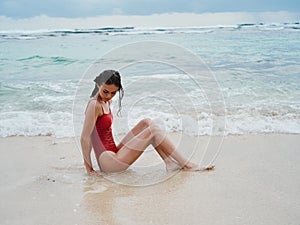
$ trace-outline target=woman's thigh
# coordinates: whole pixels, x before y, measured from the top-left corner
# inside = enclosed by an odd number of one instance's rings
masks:
[[[118,148],[119,149],[117,153],[115,153],[111,151],[106,151],[101,154],[99,158],[99,162],[101,169],[105,172],[116,172],[120,171],[125,170],[133,163],[137,160],[149,144],[151,143],[152,137],[151,131],[149,127],[145,129],[144,129],[139,133],[135,136],[134,135],[128,139],[124,145],[119,145]]]
[[[117,158],[116,153],[115,153],[111,151],[104,151],[99,157],[99,163],[101,171],[106,172],[118,172],[126,170],[129,166],[128,164],[123,162]]]
[[[101,171],[106,172],[118,172],[126,170],[126,169],[138,159],[143,152],[144,151],[139,151],[126,148],[127,147],[123,147],[117,152],[119,153],[115,153],[111,151],[106,151],[102,153],[99,157],[99,163]]]

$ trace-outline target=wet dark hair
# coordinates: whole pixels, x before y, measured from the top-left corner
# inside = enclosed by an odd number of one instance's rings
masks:
[[[94,97],[97,93],[99,90],[97,84],[100,85],[105,84],[110,85],[112,84],[118,87],[119,96],[118,107],[119,105],[118,114],[119,114],[121,110],[121,101],[124,95],[124,91],[121,82],[121,77],[119,72],[114,70],[106,70],[102,72],[101,72],[99,76],[98,76],[94,79],[95,85],[95,87],[90,97]]]

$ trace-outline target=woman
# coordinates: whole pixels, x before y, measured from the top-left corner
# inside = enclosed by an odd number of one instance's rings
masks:
[[[119,113],[121,109],[121,102],[124,92],[122,87],[120,74],[116,71],[112,70],[107,70],[102,72],[99,76],[95,78],[95,87],[86,108],[85,119],[81,136],[81,144],[84,160],[85,167],[88,174],[97,174],[93,168],[91,158],[91,149],[93,148],[100,170],[104,172],[119,172],[125,170],[139,158],[148,145],[152,145],[165,163],[167,168],[171,168],[175,164],[185,170],[195,171],[204,170],[212,170],[215,166],[201,168],[196,164],[188,161],[178,152],[170,141],[158,127],[154,125],[150,119],[143,119],[121,140],[120,144],[116,145],[113,138],[111,126],[112,124],[112,114],[110,108],[111,99],[119,92]]]

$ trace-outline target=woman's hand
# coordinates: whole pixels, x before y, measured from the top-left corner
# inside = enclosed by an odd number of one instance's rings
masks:
[[[92,170],[87,171],[88,175],[93,176],[100,176],[100,173],[92,169]]]

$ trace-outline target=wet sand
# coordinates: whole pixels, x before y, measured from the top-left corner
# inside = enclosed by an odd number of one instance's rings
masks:
[[[210,156],[205,160],[209,161],[217,151],[217,146],[221,143],[220,153],[215,161],[216,169],[210,172],[187,172],[181,171],[165,172],[164,166],[155,152],[150,150],[130,169],[124,173],[104,176],[94,177],[86,176],[80,152],[74,138],[57,139],[50,137],[9,137],[0,139],[1,151],[0,224],[123,224],[260,224],[299,224],[300,218],[299,212],[300,186],[299,176],[300,168],[300,135],[271,134],[232,136],[225,137],[222,143],[220,137],[186,137],[178,141],[179,134],[171,134],[172,140],[177,141],[184,153],[188,155],[194,153],[192,157],[194,161],[200,162],[207,146],[215,146],[215,153],[211,149],[207,152]]]

